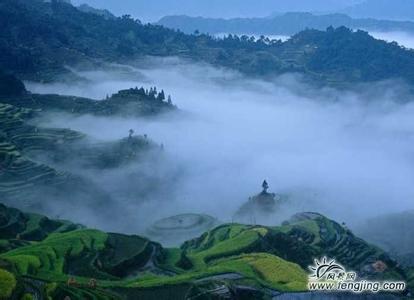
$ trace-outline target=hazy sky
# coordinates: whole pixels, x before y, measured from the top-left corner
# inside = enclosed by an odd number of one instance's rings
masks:
[[[130,14],[139,19],[146,21],[156,21],[165,15],[180,14],[195,16],[222,17],[239,17],[268,16],[275,12],[298,11],[302,11],[325,12],[341,10],[355,3],[361,2],[363,0],[258,0],[156,0],[71,0],[75,5],[86,3],[96,7],[108,9],[117,15]]]
[[[357,17],[370,17],[379,19],[402,20],[407,20],[414,21],[414,0],[367,0],[357,5],[352,6],[344,10],[343,12],[352,16]]]

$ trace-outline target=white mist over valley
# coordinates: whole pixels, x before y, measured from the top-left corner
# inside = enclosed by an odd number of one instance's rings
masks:
[[[206,300],[217,299],[286,300],[386,300],[411,299],[414,291],[414,68],[414,0],[79,0],[0,0],[0,270],[0,299],[67,300]]]
[[[157,86],[170,94],[179,111],[147,119],[102,118],[89,116],[73,117],[64,114],[41,121],[44,125],[69,128],[81,131],[98,140],[114,140],[127,136],[130,128],[138,134],[146,134],[158,144],[163,144],[165,151],[161,166],[156,170],[144,170],[151,175],[155,172],[168,181],[168,193],[154,193],[154,198],[143,203],[139,201],[119,202],[125,214],[119,222],[112,220],[106,224],[93,224],[93,218],[87,219],[94,225],[111,229],[133,232],[144,229],[142,220],[153,221],[161,217],[188,212],[206,213],[226,222],[231,221],[233,215],[248,197],[260,192],[263,179],[268,181],[272,192],[290,195],[291,205],[275,215],[257,222],[277,225],[295,212],[317,211],[340,221],[355,224],[367,217],[413,209],[414,152],[412,146],[414,139],[414,106],[403,82],[386,82],[356,87],[354,91],[342,91],[331,88],[318,89],[308,86],[299,76],[291,74],[266,81],[248,78],[228,70],[184,61],[174,58],[165,59],[147,58],[146,63],[134,63],[135,67],[117,65],[109,69],[78,72],[89,82],[80,84],[47,84],[27,83],[28,90],[38,93],[57,93],[102,99],[118,90],[138,86],[150,87]],[[115,180],[92,175],[99,182],[117,182],[117,178],[124,178],[116,171]],[[139,165],[130,168],[146,168]]]

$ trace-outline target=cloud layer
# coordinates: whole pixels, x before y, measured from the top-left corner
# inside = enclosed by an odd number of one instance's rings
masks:
[[[147,134],[154,140],[165,145],[165,156],[158,167],[158,175],[168,187],[168,193],[154,193],[154,199],[141,204],[139,195],[121,202],[126,212],[119,224],[112,224],[112,229],[125,231],[126,225],[131,231],[142,230],[144,226],[157,218],[179,213],[194,212],[210,214],[224,221],[230,221],[236,210],[251,196],[259,192],[262,180],[267,179],[273,192],[291,195],[292,203],[280,214],[256,222],[277,224],[294,212],[305,211],[318,211],[338,220],[353,224],[364,218],[387,212],[413,209],[414,153],[412,146],[414,141],[414,105],[406,102],[412,99],[403,86],[395,83],[381,83],[357,88],[353,91],[338,91],[334,89],[316,89],[308,86],[293,74],[268,81],[250,79],[233,72],[204,65],[190,63],[172,59],[151,59],[152,62],[134,67],[119,67],[108,70],[79,73],[92,81],[84,85],[43,85],[28,83],[28,89],[37,92],[52,92],[102,98],[120,89],[136,86],[156,86],[171,94],[180,111],[150,119],[132,119],[58,116],[47,120],[48,125],[67,127],[85,132],[95,139],[113,140],[125,137],[130,128],[141,134]],[[113,173],[114,180],[124,175]],[[111,182],[111,173],[104,180]],[[153,166],[147,166],[150,173]]]

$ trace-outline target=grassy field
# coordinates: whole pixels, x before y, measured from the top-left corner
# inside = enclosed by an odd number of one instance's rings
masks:
[[[259,240],[260,236],[259,232],[255,230],[246,230],[238,232],[238,234],[233,234],[231,238],[222,238],[223,230],[225,228],[221,228],[221,230],[216,232],[216,234],[212,240],[212,242],[206,242],[211,246],[202,248],[203,250],[199,251],[195,250],[189,252],[188,256],[194,265],[195,269],[199,269],[205,267],[206,263],[214,259],[223,257],[230,256],[242,253],[248,249],[253,247],[255,243]],[[230,228],[226,228],[227,232]]]
[[[50,276],[52,281],[57,276],[63,277],[64,271],[65,260],[74,257],[79,256],[85,251],[98,251],[103,249],[107,238],[107,234],[94,230],[81,230],[72,232],[52,234],[42,242],[10,251],[0,256],[3,259],[13,264],[20,275],[45,275],[46,278]]]
[[[2,269],[0,269],[0,299],[8,299],[12,294],[12,293],[16,286],[16,280],[14,276],[10,273]]]
[[[219,261],[211,268],[221,268],[242,274],[251,279],[258,279],[261,284],[280,291],[305,291],[307,282],[307,273],[298,265],[284,260],[276,256],[263,253],[257,253],[251,254],[242,255]]]
[[[255,253],[229,257],[218,260],[202,269],[192,271],[172,277],[155,277],[133,282],[127,286],[132,287],[148,288],[158,286],[173,285],[183,283],[216,275],[225,274],[232,274],[236,273],[257,283],[257,286],[264,286],[282,291],[303,291],[306,289],[307,277],[306,272],[298,265],[284,260],[276,256],[263,253]]]
[[[2,247],[8,247],[12,244],[17,248],[0,254],[0,263],[6,263],[6,269],[18,278],[36,279],[46,283],[42,292],[52,298],[70,295],[72,299],[116,299],[120,295],[144,296],[151,300],[164,293],[177,296],[194,287],[195,294],[211,287],[230,286],[234,280],[259,290],[268,288],[283,292],[298,292],[306,290],[308,260],[324,255],[335,257],[348,268],[357,271],[361,268],[371,265],[373,261],[382,260],[389,268],[382,274],[371,274],[376,278],[405,279],[412,284],[412,274],[405,275],[385,253],[357,238],[346,228],[322,216],[317,216],[296,218],[278,227],[255,226],[236,224],[225,224],[208,231],[198,238],[186,242],[179,248],[165,248],[142,237],[108,233],[75,227],[70,232],[64,232],[71,223],[52,221],[37,215],[26,215],[24,226],[18,227],[21,232],[25,233],[20,240],[12,239],[1,241]],[[23,238],[34,236],[29,232],[35,232],[41,227],[44,233],[51,225],[53,229],[45,239],[28,241]],[[91,278],[97,279],[97,289],[89,288]],[[76,286],[69,286],[65,283],[70,277],[76,280]],[[21,216],[17,210],[11,210],[11,216]],[[3,273],[5,277],[10,283],[10,273]]]

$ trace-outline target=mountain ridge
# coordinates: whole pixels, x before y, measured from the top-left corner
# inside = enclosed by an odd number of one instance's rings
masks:
[[[414,22],[406,21],[400,21],[380,20],[369,18],[364,18],[356,19],[342,13],[328,14],[316,14],[301,12],[290,12],[264,18],[244,18],[222,19],[195,17],[190,17],[185,15],[165,16],[156,23],[166,27],[183,31],[184,32],[190,34],[197,30],[204,33],[216,34],[220,33],[266,35],[292,35],[304,30],[309,29],[325,30],[331,26],[336,28],[343,26],[353,29],[361,29],[371,31],[395,31],[414,32]]]
[[[0,68],[21,78],[37,81],[61,80],[66,76],[76,77],[66,66],[81,66],[86,69],[99,67],[112,62],[128,62],[144,56],[176,56],[194,61],[202,61],[213,65],[232,69],[252,77],[270,77],[290,73],[300,73],[315,83],[322,85],[349,86],[356,83],[398,79],[414,82],[414,52],[402,48],[395,44],[379,41],[360,31],[354,32],[342,27],[325,31],[305,30],[284,44],[280,41],[233,36],[219,39],[203,34],[188,35],[156,25],[145,25],[127,16],[120,18],[110,19],[94,14],[82,12],[70,5],[63,3],[45,3],[34,0],[5,0],[0,6],[0,24],[5,29],[3,39],[0,39]],[[341,57],[336,56],[336,51],[340,51]]]

